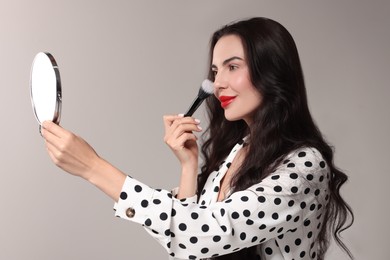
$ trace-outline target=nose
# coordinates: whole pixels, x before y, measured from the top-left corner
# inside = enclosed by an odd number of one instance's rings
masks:
[[[214,91],[217,92],[220,90],[225,89],[228,87],[226,76],[225,78],[222,73],[217,73],[217,75],[215,75],[214,82]]]

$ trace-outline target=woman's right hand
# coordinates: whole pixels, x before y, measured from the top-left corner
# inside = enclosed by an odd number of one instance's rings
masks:
[[[188,167],[195,169],[197,169],[198,165],[198,157],[199,151],[197,143],[197,136],[192,132],[201,132],[201,128],[199,125],[200,121],[191,117],[183,117],[183,115],[167,115],[163,117],[165,129],[164,141],[168,145],[175,155],[179,160],[183,168]]]

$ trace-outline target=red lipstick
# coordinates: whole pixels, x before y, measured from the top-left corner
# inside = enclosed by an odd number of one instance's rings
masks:
[[[229,104],[233,102],[235,98],[235,96],[220,96],[219,99],[221,103],[222,108],[226,108]]]

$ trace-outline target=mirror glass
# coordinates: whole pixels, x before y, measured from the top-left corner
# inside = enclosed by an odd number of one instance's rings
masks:
[[[35,57],[32,65],[30,78],[31,100],[35,116],[40,126],[44,121],[49,120],[58,124],[60,120],[61,104],[62,100],[61,91],[61,84],[59,70],[56,62],[54,58],[50,53],[44,52],[40,52]]]

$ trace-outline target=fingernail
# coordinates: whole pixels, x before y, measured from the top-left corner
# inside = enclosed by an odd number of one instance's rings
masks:
[[[178,114],[179,117],[184,117],[184,114]]]
[[[202,129],[200,125],[197,125],[197,127],[199,130],[203,130]]]
[[[195,119],[195,122],[200,123],[200,120],[199,119]]]

